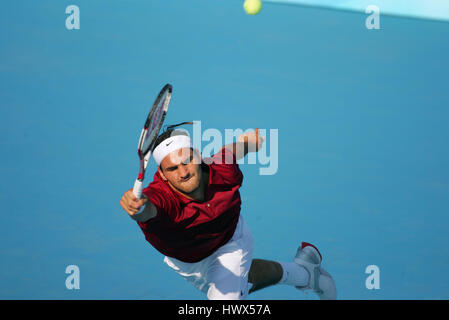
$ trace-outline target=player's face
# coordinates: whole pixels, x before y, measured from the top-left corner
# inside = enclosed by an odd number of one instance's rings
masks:
[[[190,194],[197,190],[200,184],[201,178],[201,168],[199,159],[199,155],[190,148],[183,148],[172,152],[163,159],[160,165],[160,172],[163,179],[170,183],[172,187],[185,194]]]

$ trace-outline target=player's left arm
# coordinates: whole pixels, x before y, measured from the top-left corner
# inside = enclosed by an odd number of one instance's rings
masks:
[[[237,139],[237,142],[222,147],[225,148],[232,152],[235,156],[237,160],[241,159],[251,152],[257,152],[262,146],[266,138],[259,135],[259,130],[257,127],[254,132],[251,132],[243,134]]]

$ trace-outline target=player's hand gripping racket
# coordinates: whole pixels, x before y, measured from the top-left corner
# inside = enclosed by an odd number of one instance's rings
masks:
[[[141,133],[138,145],[138,154],[140,161],[140,166],[139,173],[134,185],[133,192],[137,199],[141,199],[143,187],[143,182],[147,165],[154,147],[155,142],[158,136],[166,115],[169,105],[172,93],[172,87],[170,84],[166,84],[160,92],[157,97],[148,115]]]

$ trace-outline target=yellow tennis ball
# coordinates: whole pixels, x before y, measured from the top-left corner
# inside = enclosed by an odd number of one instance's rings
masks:
[[[243,7],[247,14],[251,15],[255,15],[259,13],[260,12],[262,7],[262,3],[261,0],[245,0]]]

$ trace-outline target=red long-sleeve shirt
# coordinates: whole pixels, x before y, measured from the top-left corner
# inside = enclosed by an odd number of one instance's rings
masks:
[[[239,219],[241,204],[239,189],[243,181],[243,177],[235,158],[229,149],[224,148],[211,158],[212,163],[208,165],[202,163],[203,169],[209,170],[209,182],[205,192],[205,201],[201,202],[189,199],[175,191],[162,179],[157,171],[154,176],[154,180],[143,192],[157,209],[157,216],[145,222],[138,222],[148,242],[160,252],[165,255],[186,262],[198,262],[211,254],[217,249],[226,243],[232,237]],[[224,159],[233,159],[232,163],[225,163]]]

